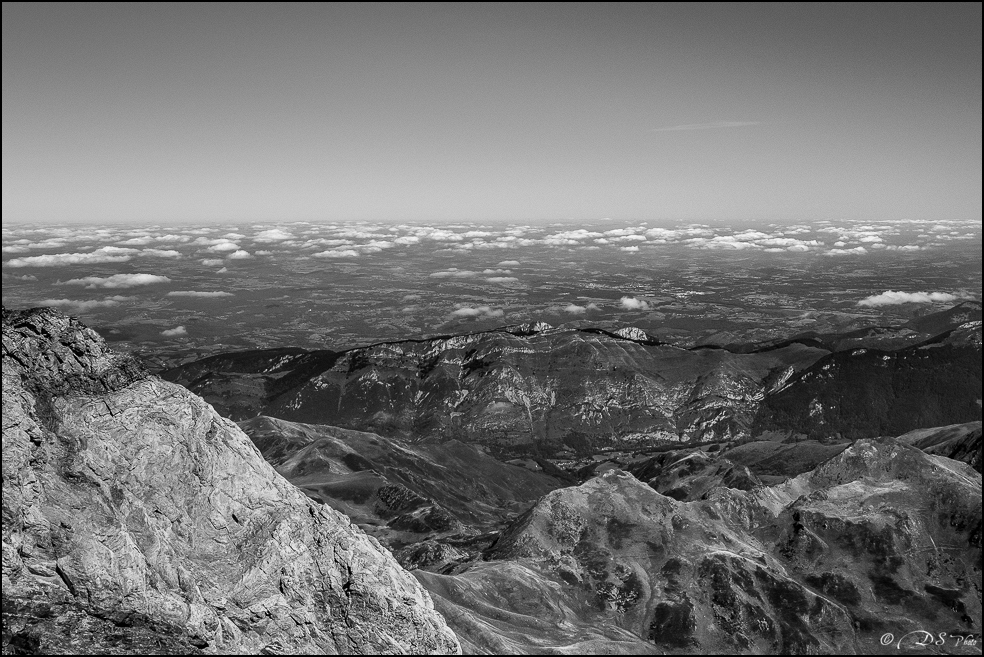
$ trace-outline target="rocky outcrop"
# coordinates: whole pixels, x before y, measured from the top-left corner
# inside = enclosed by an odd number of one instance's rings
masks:
[[[949,633],[981,634],[981,476],[967,465],[890,440],[857,442],[818,466],[779,485],[742,490],[719,486],[698,500],[682,502],[666,497],[624,471],[612,470],[577,487],[554,490],[505,532],[484,561],[452,574],[416,571],[468,651],[563,654],[604,649],[608,653],[827,654],[880,653],[880,636],[932,628]]]
[[[146,374],[135,361],[108,350],[95,332],[51,310],[3,311],[3,652],[76,653],[455,653],[460,646],[425,592],[377,542],[329,507],[311,501],[267,465],[244,433],[187,390]]]
[[[386,436],[438,442],[453,440],[485,446],[498,456],[549,456],[565,450],[589,454],[605,448],[627,448],[667,441],[722,440],[745,437],[765,390],[776,380],[805,368],[827,352],[797,344],[760,354],[734,354],[722,349],[687,350],[661,344],[636,328],[613,333],[597,329],[570,329],[529,326],[465,335],[379,344],[347,351],[318,373],[307,377],[254,371],[250,374],[224,360],[201,361],[165,372],[164,377],[187,386],[221,409],[262,408],[262,414],[293,421],[367,430]],[[247,394],[254,394],[254,402],[242,401]],[[243,352],[243,358],[253,360],[252,352]],[[288,390],[284,382],[299,382]]]

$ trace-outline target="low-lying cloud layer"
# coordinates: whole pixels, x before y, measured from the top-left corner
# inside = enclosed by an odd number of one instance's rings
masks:
[[[5,267],[52,267],[126,262],[136,258],[194,258],[214,266],[219,259],[277,258],[282,257],[351,260],[394,251],[414,253],[439,252],[474,254],[488,250],[514,250],[532,247],[596,251],[601,249],[642,258],[670,246],[692,249],[792,254],[802,258],[817,255],[863,258],[883,252],[912,253],[940,248],[955,241],[981,240],[980,221],[900,221],[860,222],[823,220],[809,224],[765,224],[753,227],[693,223],[655,226],[646,221],[621,226],[597,222],[579,227],[568,224],[537,225],[521,224],[487,226],[469,223],[434,226],[418,224],[384,224],[372,222],[301,222],[245,226],[121,228],[117,227],[3,227],[3,253],[12,256],[3,263]],[[521,259],[506,256],[497,267],[519,267]],[[695,126],[677,126],[672,129],[702,129]]]
[[[222,291],[204,291],[184,290],[182,291],[174,291],[168,292],[166,296],[171,297],[209,298],[230,297],[235,295],[233,293]]]
[[[83,286],[87,289],[95,289],[100,288],[105,289],[126,288],[163,283],[170,283],[171,279],[165,276],[142,273],[136,274],[117,274],[102,278],[93,276],[68,280],[57,284],[64,285],[78,285]]]
[[[877,307],[910,303],[946,303],[958,300],[958,296],[950,293],[940,292],[918,292],[886,291],[881,294],[870,296],[858,302],[857,306],[868,307]]]

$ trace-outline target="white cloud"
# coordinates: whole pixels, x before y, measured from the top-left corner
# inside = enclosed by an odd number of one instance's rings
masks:
[[[332,250],[328,250],[313,254],[314,257],[329,258],[341,258],[358,257],[359,255],[358,251],[351,249],[336,249]]]
[[[449,268],[448,270],[431,273],[428,277],[435,278],[468,278],[478,276],[477,272],[466,270],[460,270],[456,268]]]
[[[514,260],[505,260],[500,262],[495,266],[500,267],[516,267],[521,266],[521,262]]]
[[[519,282],[519,278],[504,276],[499,276],[497,277],[490,277],[486,279],[488,282],[497,283],[512,283]]]
[[[285,231],[278,229],[271,229],[262,231],[256,234],[253,239],[257,242],[273,242],[293,239],[293,235]]]
[[[92,252],[86,253],[65,253],[16,258],[4,263],[4,265],[17,268],[24,267],[43,267],[64,266],[80,264],[116,263],[129,261],[133,257],[128,253],[136,253],[135,249],[117,249],[117,247],[103,247]]]
[[[57,283],[61,285],[81,285],[88,289],[94,289],[101,288],[105,289],[126,288],[159,283],[170,283],[171,279],[165,276],[140,273],[138,274],[117,274],[102,278],[93,276],[69,280]]]
[[[167,337],[176,337],[185,336],[188,334],[186,329],[184,325],[178,326],[172,329],[168,329],[161,331],[161,335]]]
[[[480,306],[474,307],[462,306],[451,312],[451,317],[474,317],[484,319],[489,318],[502,317],[504,313],[502,309],[494,309],[489,306]]]
[[[169,258],[181,258],[181,252],[174,250],[163,250],[161,249],[151,248],[149,249],[143,249],[140,253],[140,255],[145,256]]]
[[[572,314],[582,314],[586,313],[588,309],[586,306],[582,306],[572,303],[560,309],[564,312]]]
[[[234,242],[228,241],[222,241],[212,246],[208,247],[208,250],[214,252],[221,252],[236,251],[240,249],[240,246]]]
[[[221,259],[204,259],[201,261],[203,266],[220,266],[224,264],[224,261]]]
[[[941,292],[913,292],[893,291],[889,290],[880,294],[867,297],[859,301],[857,305],[865,307],[877,307],[910,303],[941,303],[956,301],[959,297],[953,294]]]
[[[182,297],[205,298],[213,298],[235,296],[231,293],[222,291],[174,291],[166,293],[168,297]]]
[[[837,248],[826,251],[823,255],[833,256],[856,255],[864,255],[869,252],[862,245],[857,247],[848,249],[843,249]]]
[[[249,259],[253,257],[250,253],[244,250],[238,250],[226,256],[226,258],[231,259]]]
[[[91,310],[95,308],[110,307],[118,306],[121,301],[128,301],[133,299],[133,297],[114,296],[101,300],[82,300],[60,299],[48,299],[41,301],[39,305],[43,306],[62,307],[81,312]]]
[[[632,297],[621,297],[620,304],[624,310],[648,310],[650,306],[648,302]]]

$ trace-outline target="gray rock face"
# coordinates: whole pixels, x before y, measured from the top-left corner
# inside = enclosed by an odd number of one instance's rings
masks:
[[[505,531],[483,561],[449,575],[415,570],[469,653],[737,654],[888,654],[878,641],[885,632],[899,636],[928,627],[951,634],[979,636],[981,629],[981,476],[968,465],[890,440],[857,442],[816,467],[777,485],[741,490],[720,485],[699,500],[679,501],[664,496],[624,471],[612,470],[579,486],[554,490]]]
[[[109,351],[97,335],[76,321],[49,310],[3,312],[3,439],[2,568],[4,653],[30,652],[139,653],[457,653],[460,646],[424,590],[378,543],[332,509],[309,500],[268,466],[243,432],[186,389],[146,374],[133,360]]]
[[[269,365],[256,366],[258,359],[253,351],[216,357],[166,371],[164,378],[187,386],[238,420],[258,413],[292,421],[369,431],[390,437],[441,442],[452,439],[483,446],[499,457],[547,456],[568,450],[588,454],[609,448],[631,448],[665,442],[748,438],[748,428],[769,385],[814,363],[829,352],[796,344],[760,354],[734,354],[722,349],[687,350],[659,344],[638,330],[627,330],[618,335],[595,329],[549,329],[522,327],[474,334],[381,344],[350,350],[321,361],[316,374],[268,373]]]

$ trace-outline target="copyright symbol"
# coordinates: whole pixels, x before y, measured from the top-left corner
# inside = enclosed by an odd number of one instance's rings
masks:
[[[886,633],[881,636],[880,641],[881,645],[885,646],[889,645],[893,643],[895,638],[892,633]]]

